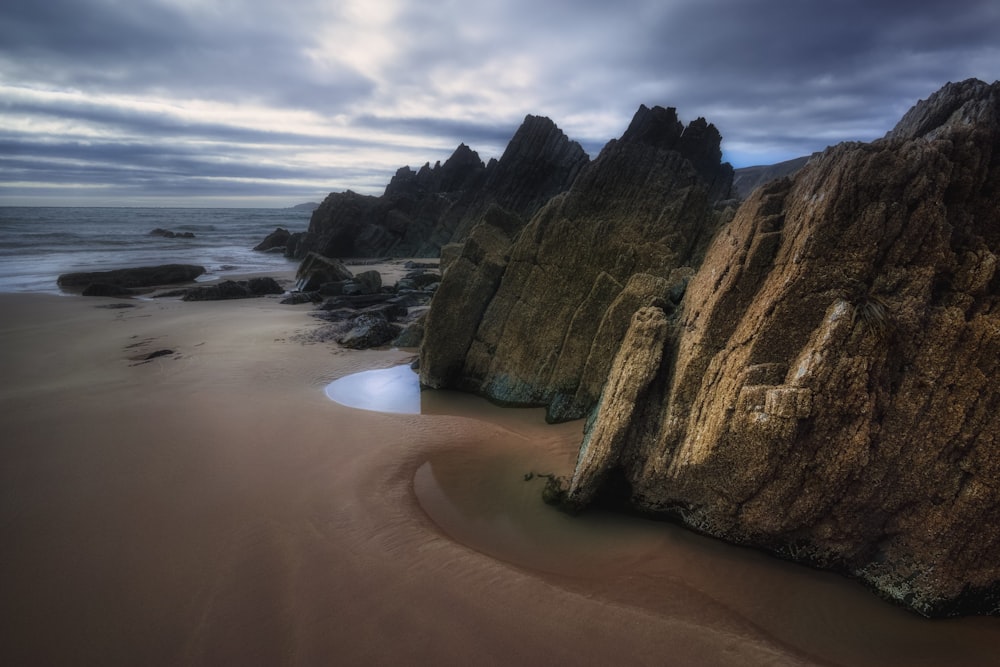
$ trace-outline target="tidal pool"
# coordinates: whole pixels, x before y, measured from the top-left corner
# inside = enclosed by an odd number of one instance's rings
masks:
[[[365,371],[348,375],[331,382],[325,389],[326,396],[336,402],[349,407],[372,411],[408,414],[421,414],[421,394],[418,374],[407,365],[401,365],[390,368]]]

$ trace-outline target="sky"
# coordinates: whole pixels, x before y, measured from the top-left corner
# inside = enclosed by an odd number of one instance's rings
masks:
[[[0,205],[290,206],[348,189],[379,195],[398,167],[443,161],[464,141],[485,160],[499,156],[527,113],[548,117],[595,158],[606,141],[621,136],[639,105],[675,107],[685,123],[703,116],[722,132],[724,157],[736,167],[771,163],[806,155],[845,140],[869,141],[884,135],[912,105],[950,81],[1000,78],[1000,4],[994,0],[502,0],[5,0],[0,6]]]

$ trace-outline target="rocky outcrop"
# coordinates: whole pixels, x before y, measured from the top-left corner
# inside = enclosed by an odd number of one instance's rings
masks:
[[[627,480],[631,504],[645,511],[670,513],[706,533],[854,575],[888,598],[926,615],[1000,612],[1000,452],[995,443],[1000,424],[1000,85],[969,81],[949,85],[912,109],[882,141],[841,144],[816,156],[794,176],[758,188],[714,239],[672,322],[662,358],[640,354],[639,334],[629,334],[605,387],[606,397],[587,433],[569,497],[584,504],[611,473]]]
[[[237,281],[229,280],[222,281],[217,284],[194,287],[187,290],[181,298],[185,301],[208,301],[253,298],[268,295],[282,295],[286,290],[273,278],[264,276]]]
[[[578,417],[590,410],[598,399],[614,357],[635,310],[655,302],[671,310],[718,225],[728,214],[715,205],[729,196],[732,168],[720,162],[720,135],[701,119],[684,128],[673,109],[640,107],[623,138],[609,143],[594,162],[583,169],[568,192],[552,199],[520,230],[518,215],[495,208],[472,233],[455,260],[451,259],[427,317],[420,363],[421,383],[431,387],[452,387],[480,393],[502,403],[548,406],[552,421]]]
[[[444,164],[425,165],[416,171],[406,167],[399,169],[380,197],[364,196],[350,191],[330,194],[312,215],[308,232],[290,239],[285,255],[300,259],[311,251],[330,257],[418,256],[435,258],[443,245],[463,240],[489,207],[496,204],[521,217],[523,223],[551,197],[566,190],[589,159],[579,144],[571,141],[547,118],[528,115],[500,159],[484,164],[477,153],[464,144],[460,145]]]
[[[80,272],[63,274],[58,277],[57,284],[61,287],[85,287],[92,284],[112,285],[127,288],[148,287],[181,283],[193,281],[206,271],[203,266],[180,264],[170,264],[146,267],[137,267],[95,272]]]

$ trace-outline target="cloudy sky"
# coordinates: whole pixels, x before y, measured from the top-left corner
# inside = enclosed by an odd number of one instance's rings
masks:
[[[485,159],[498,156],[526,114],[547,115],[594,158],[606,141],[622,134],[639,104],[674,106],[685,122],[702,115],[721,129],[726,158],[737,167],[776,162],[816,151],[843,140],[871,140],[884,134],[911,105],[951,80],[1000,78],[1000,4],[994,0],[492,0],[5,0],[0,7],[0,205],[158,205],[287,206],[347,189],[378,195],[397,167],[445,159],[463,141]]]

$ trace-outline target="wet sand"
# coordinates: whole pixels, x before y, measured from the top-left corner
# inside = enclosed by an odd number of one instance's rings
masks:
[[[503,410],[476,398],[447,392],[423,392],[420,414],[383,413],[342,406],[326,398],[325,386],[350,373],[407,363],[413,352],[394,350],[352,352],[321,344],[302,344],[300,334],[317,325],[306,306],[280,306],[275,298],[212,303],[147,300],[125,309],[105,308],[116,300],[38,295],[0,295],[0,594],[0,664],[153,665],[395,664],[995,665],[1000,619],[929,622],[877,600],[857,585],[660,524],[603,515],[571,520],[539,503],[540,479],[524,480],[528,471],[568,473],[582,424],[545,425],[538,410]]]

